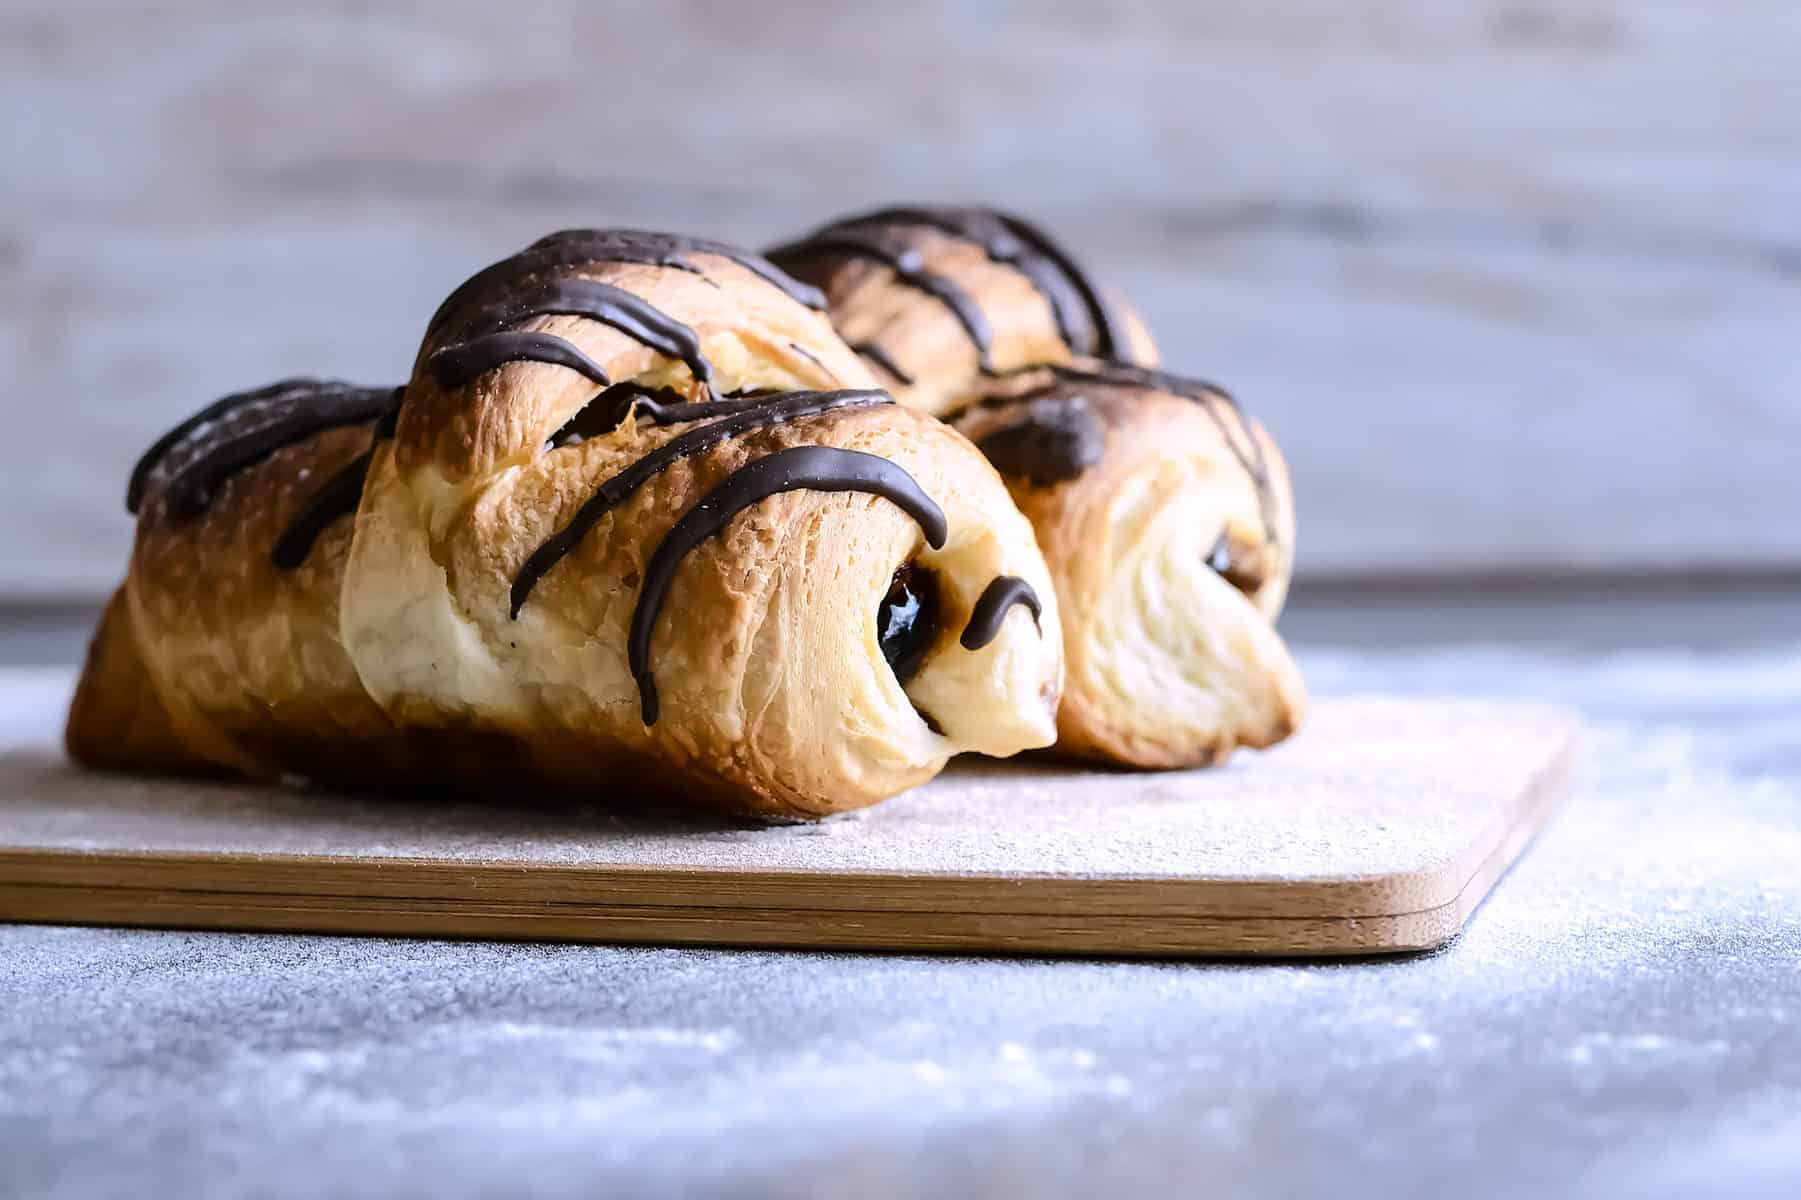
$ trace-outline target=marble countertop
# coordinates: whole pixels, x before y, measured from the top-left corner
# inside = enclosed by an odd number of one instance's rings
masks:
[[[0,1195],[743,1195],[1155,1194],[1671,1197],[1801,1195],[1801,642],[1790,631],[1632,649],[1632,625],[1578,603],[1563,615],[1589,635],[1477,644],[1486,629],[1545,628],[1545,620],[1498,620],[1435,639],[1376,604],[1370,639],[1342,620],[1303,652],[1316,691],[1381,689],[1523,696],[1575,704],[1591,723],[1573,800],[1451,946],[1400,960],[1270,965],[1014,960],[399,941],[0,926]],[[1690,627],[1720,623],[1705,599],[1690,599]]]

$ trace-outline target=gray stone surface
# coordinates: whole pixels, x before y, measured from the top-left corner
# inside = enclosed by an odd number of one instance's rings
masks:
[[[28,928],[0,929],[0,1192],[19,1195],[777,1195],[1122,1194],[1791,1197],[1801,1190],[1801,647],[1589,651],[1492,646],[1308,651],[1315,689],[1455,690],[1562,700],[1587,712],[1592,730],[1575,799],[1446,951],[1399,961],[1251,966],[657,950]],[[1700,628],[1719,616],[1697,600],[1689,617]],[[1570,628],[1603,623],[1593,611],[1569,615]]]

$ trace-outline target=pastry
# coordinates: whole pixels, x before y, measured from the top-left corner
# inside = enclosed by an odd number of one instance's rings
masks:
[[[1060,755],[1145,767],[1185,767],[1221,761],[1237,746],[1267,747],[1288,736],[1303,720],[1306,694],[1297,668],[1275,625],[1293,569],[1294,511],[1286,465],[1269,435],[1220,387],[1154,370],[1157,352],[1142,322],[1125,303],[1089,279],[1052,239],[1016,217],[988,210],[902,208],[849,217],[770,252],[777,264],[825,291],[834,323],[904,403],[943,416],[982,447],[1031,521],[1057,584],[1068,666],[1056,748]]]
[[[1049,574],[1027,522],[975,447],[941,422],[892,403],[818,310],[822,298],[760,258],[711,242],[653,234],[576,230],[553,235],[471,277],[434,314],[404,390],[296,381],[225,400],[151,448],[130,489],[140,522],[129,574],[98,632],[71,715],[67,740],[75,757],[97,765],[301,776],[347,786],[652,797],[774,817],[810,817],[872,803],[932,776],[957,751],[1005,755],[1052,742],[1061,674],[1060,628]],[[115,731],[124,695],[143,711],[125,737]]]
[[[1207,384],[1142,368],[1099,362],[1044,368],[966,407],[952,422],[989,456],[1035,529],[1053,576],[1063,623],[1067,672],[1056,750],[1063,755],[1144,767],[1187,767],[1222,761],[1237,746],[1268,748],[1296,730],[1305,712],[1305,690],[1297,667],[1275,625],[1291,577],[1294,515],[1284,460],[1261,426],[1245,419],[1227,393]]]
[[[1081,356],[1156,366],[1158,353],[1142,321],[1124,300],[1093,282],[1051,236],[1017,216],[985,208],[894,208],[839,219],[801,239],[770,249],[768,257],[797,278],[817,283],[827,295],[834,324],[901,403],[941,416],[967,403],[976,381]]]

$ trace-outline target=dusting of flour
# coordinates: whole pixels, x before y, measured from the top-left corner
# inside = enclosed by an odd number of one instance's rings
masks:
[[[1738,656],[1313,653],[1306,660],[1315,690],[1473,691],[1575,705],[1590,722],[1574,798],[1451,946],[1432,955],[1387,962],[1257,965],[963,959],[251,936],[18,927],[0,931],[0,1157],[18,1191],[54,1196],[192,1191],[201,1179],[267,1195],[917,1195],[957,1192],[1343,1194],[1376,1186],[1382,1195],[1795,1196],[1801,1165],[1801,648]],[[816,842],[868,839],[865,823]]]

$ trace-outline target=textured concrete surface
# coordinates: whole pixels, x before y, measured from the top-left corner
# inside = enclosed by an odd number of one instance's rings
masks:
[[[1801,1192],[1801,645],[1760,649],[1587,651],[1497,646],[1307,652],[1315,689],[1457,690],[1565,701],[1585,710],[1592,728],[1574,800],[1448,950],[1407,960],[1327,965],[1238,966],[655,950],[25,928],[0,929],[0,1193],[73,1197],[130,1194],[422,1196],[616,1194],[939,1196],[958,1193],[1465,1196],[1793,1196]]]

